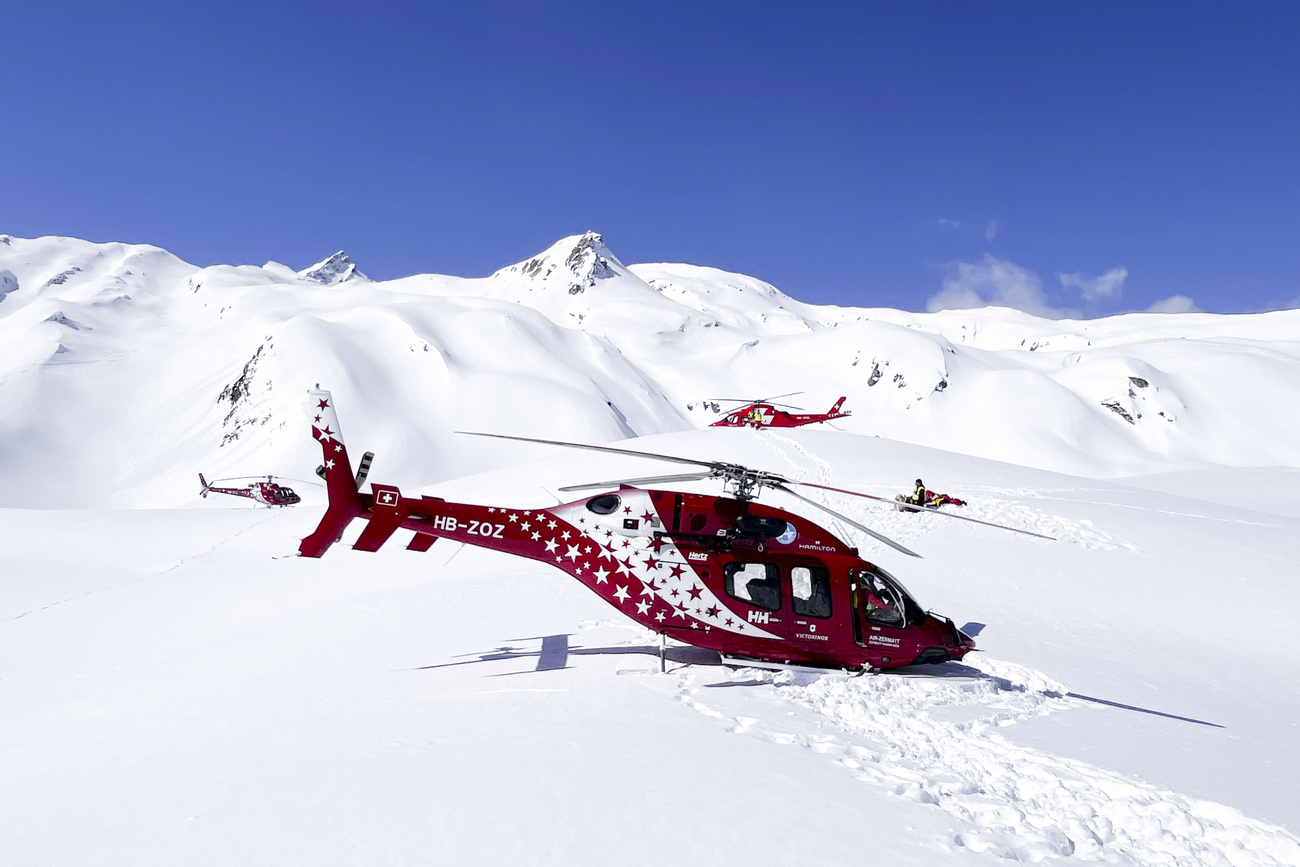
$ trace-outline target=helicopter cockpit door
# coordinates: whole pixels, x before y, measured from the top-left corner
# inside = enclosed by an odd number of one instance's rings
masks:
[[[850,583],[852,597],[854,637],[857,644],[864,647],[886,648],[898,646],[898,637],[902,629],[906,626],[908,614],[905,591],[898,584],[879,572],[871,569],[860,569],[851,574]]]

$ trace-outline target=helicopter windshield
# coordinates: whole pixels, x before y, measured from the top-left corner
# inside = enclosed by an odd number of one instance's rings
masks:
[[[868,622],[882,626],[903,627],[910,621],[918,619],[924,612],[910,594],[897,579],[878,569],[864,569],[859,573],[864,591],[863,609]]]

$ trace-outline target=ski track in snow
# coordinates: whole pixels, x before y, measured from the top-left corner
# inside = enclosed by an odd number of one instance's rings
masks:
[[[11,622],[19,620],[39,612],[44,611],[94,595],[162,577],[180,568],[190,562],[211,555],[235,539],[276,517],[274,511],[262,519],[239,530],[219,541],[205,550],[179,558],[175,563],[157,572],[136,577],[111,585],[97,587],[64,597],[6,618],[2,622]]]
[[[1016,745],[1001,734],[1002,728],[1033,717],[1078,707],[1066,687],[1039,673],[1013,663],[981,657],[968,664],[983,674],[972,678],[883,675],[857,677],[744,669],[733,673],[733,683],[748,683],[758,699],[787,704],[813,713],[844,733],[792,734],[753,715],[723,713],[700,699],[700,677],[694,672],[679,673],[677,699],[701,714],[729,724],[731,731],[779,744],[793,744],[830,758],[866,784],[889,794],[942,809],[954,819],[951,835],[932,842],[943,851],[971,850],[1015,861],[1037,862],[1050,858],[1115,864],[1226,867],[1279,867],[1300,864],[1300,839],[1281,827],[1247,817],[1235,808],[1179,794],[1087,763]]]

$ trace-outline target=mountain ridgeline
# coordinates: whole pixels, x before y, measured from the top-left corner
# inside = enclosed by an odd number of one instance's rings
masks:
[[[677,264],[624,265],[597,234],[588,231],[481,279],[426,275],[372,282],[343,251],[299,272],[285,265],[195,267],[154,246],[0,236],[0,486],[0,506],[172,505],[192,500],[195,474],[310,476],[313,464],[301,408],[304,390],[321,382],[339,399],[349,439],[378,453],[386,474],[412,487],[499,465],[499,454],[452,431],[465,429],[598,443],[701,428],[716,420],[718,400],[801,393],[787,401],[821,411],[843,394],[852,417],[834,423],[841,430],[1084,476],[1121,476],[1207,466],[1299,466],[1300,310],[1248,315],[1134,314],[1091,320],[1048,320],[1001,308],[921,313],[802,304],[760,280],[707,267]]]

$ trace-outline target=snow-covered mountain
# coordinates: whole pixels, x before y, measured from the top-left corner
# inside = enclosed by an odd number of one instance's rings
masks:
[[[0,864],[662,864],[1067,864],[1293,866],[1300,864],[1299,714],[1288,641],[1300,612],[1300,438],[1296,438],[1300,311],[1248,316],[1169,314],[1053,322],[998,308],[927,314],[805,305],[756,279],[691,265],[625,265],[591,232],[481,279],[427,275],[373,282],[342,252],[300,272],[286,265],[194,267],[156,247],[0,236],[0,761]],[[823,503],[925,555],[911,561],[837,520],[827,526],[904,580],[917,597],[977,633],[980,651],[957,663],[874,677],[726,669],[686,646],[669,647],[670,670],[660,674],[654,637],[557,569],[445,541],[420,555],[396,540],[374,554],[337,546],[321,561],[290,556],[323,513],[302,397],[317,382],[332,389],[352,453],[377,452],[372,481],[465,501],[532,509],[555,504],[559,486],[664,469],[641,459],[458,436],[458,429],[626,445],[655,453],[718,458],[887,497],[918,476],[967,500],[964,515],[1050,535],[1051,542],[822,492]],[[763,432],[705,429],[719,399],[789,393],[818,410],[844,393],[853,416],[828,427]],[[197,472],[213,477],[269,473],[301,479],[302,505],[270,511],[233,498],[197,499]]]
[[[806,305],[753,278],[690,265],[623,265],[595,232],[563,239],[526,261],[478,279],[425,275],[370,282],[343,252],[299,272],[282,265],[195,267],[150,246],[0,236],[0,400],[8,408],[0,429],[0,504],[53,506],[103,503],[170,506],[191,498],[193,474],[308,474],[294,424],[302,390],[321,381],[361,418],[355,427],[389,466],[424,484],[495,464],[491,450],[450,433],[461,428],[597,442],[708,426],[725,398],[756,398],[801,391],[792,401],[820,411],[842,394],[853,416],[836,424],[844,430],[1048,469],[1104,477],[1221,466],[1300,466],[1300,437],[1295,436],[1300,394],[1300,310],[1255,315],[1137,314],[1087,321],[1044,320],[1011,310],[990,308],[926,314]],[[78,485],[53,491],[41,482],[52,464],[68,465]]]

